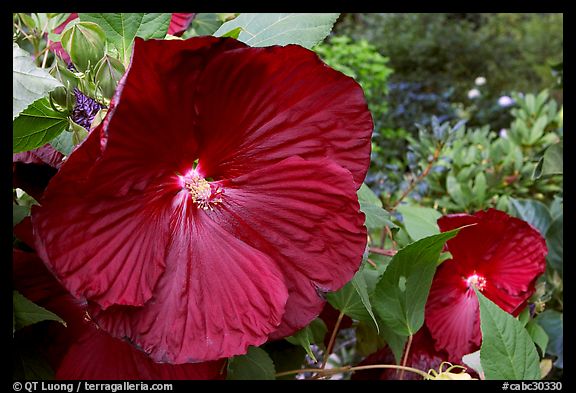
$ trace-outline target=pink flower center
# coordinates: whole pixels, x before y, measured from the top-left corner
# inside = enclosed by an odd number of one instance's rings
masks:
[[[200,208],[204,210],[214,210],[213,206],[222,202],[222,195],[224,192],[220,186],[212,184],[200,175],[195,170],[191,170],[187,175],[180,177],[183,188],[187,190],[189,193],[193,202]]]
[[[466,278],[465,281],[468,287],[469,288],[473,286],[477,288],[478,290],[482,291],[486,288],[487,282],[487,281],[484,277],[474,273]]]

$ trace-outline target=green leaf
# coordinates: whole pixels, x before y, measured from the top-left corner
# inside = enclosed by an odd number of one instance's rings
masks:
[[[361,268],[355,275],[351,281],[338,291],[327,294],[327,300],[333,307],[354,319],[365,321],[375,319],[369,298],[366,300],[366,295],[372,292],[380,275],[378,271],[367,268]]]
[[[361,211],[366,215],[365,224],[368,229],[378,229],[388,225],[391,228],[397,228],[397,226],[392,222],[390,213],[383,208],[382,202],[374,192],[364,183],[358,191],[358,197]]]
[[[275,370],[274,364],[269,355],[261,348],[250,346],[248,350],[247,354],[233,357],[228,361],[227,372],[227,380],[274,380],[276,371]]]
[[[474,184],[472,188],[472,191],[475,197],[475,200],[478,206],[482,206],[484,204],[485,200],[487,185],[486,177],[484,172],[479,172],[475,178]]]
[[[456,178],[451,174],[447,176],[446,184],[446,188],[450,196],[459,206],[463,207],[467,206],[467,201],[461,185]]]
[[[479,301],[482,342],[480,355],[482,367],[485,373],[486,379],[523,380],[540,380],[539,357],[536,348],[530,336],[519,321],[496,305],[475,289]]]
[[[53,148],[61,153],[65,156],[69,156],[73,150],[75,146],[72,140],[73,136],[72,132],[63,132],[60,134],[49,143]]]
[[[361,356],[367,356],[377,351],[385,346],[386,342],[376,329],[373,322],[368,322],[360,321],[356,327],[356,348],[358,352]]]
[[[360,204],[361,203],[378,206],[379,207],[383,207],[383,204],[379,197],[371,190],[369,186],[364,183],[363,182],[360,188],[357,193]]]
[[[228,37],[236,39],[238,39],[239,35],[242,30],[241,26],[236,28],[222,35],[221,37]]]
[[[218,30],[218,29],[223,23],[221,16],[217,13],[198,13],[192,21],[191,24],[191,29],[183,34],[183,38],[188,38],[192,36],[202,36],[211,35]]]
[[[123,64],[118,60],[106,54],[95,67],[95,80],[98,84],[100,90],[105,97],[111,99],[119,82],[125,71]]]
[[[30,215],[30,208],[26,206],[16,205],[18,204],[13,203],[13,226],[14,226],[21,222],[26,216]]]
[[[43,98],[36,101],[22,112],[13,122],[13,152],[16,153],[33,149],[42,146],[53,139],[66,129],[68,125],[67,112],[59,112],[53,109],[50,104],[48,98]]]
[[[546,332],[535,320],[531,320],[525,327],[530,336],[535,344],[540,348],[543,354],[545,354],[549,339],[549,338]]]
[[[27,326],[46,320],[51,320],[59,322],[65,325],[67,324],[59,317],[57,315],[30,301],[17,291],[13,291],[14,324],[13,329],[15,331]]]
[[[530,311],[529,307],[525,307],[520,313],[517,318],[524,327],[527,325],[530,320]]]
[[[549,337],[549,341],[546,349],[546,353],[557,357],[554,365],[559,368],[563,368],[563,314],[555,310],[547,310],[537,316],[536,319],[537,323],[541,326]]]
[[[318,362],[314,355],[310,347],[311,344],[323,345],[323,341],[327,331],[327,327],[321,318],[315,318],[309,325],[302,329],[292,336],[285,338],[288,342],[294,345],[298,345],[302,346],[313,361]]]
[[[253,47],[259,47],[277,45],[297,44],[309,49],[324,39],[330,32],[339,15],[338,13],[243,13],[234,19],[223,24],[213,35],[220,36],[241,26],[242,31],[238,37],[239,40]]]
[[[116,48],[125,67],[129,64],[133,43],[136,36],[144,39],[155,38],[165,38],[171,19],[171,13],[79,13],[80,20],[96,23],[101,27],[106,36],[106,40]]]
[[[517,217],[527,222],[538,230],[544,237],[551,223],[552,219],[548,207],[541,202],[534,200],[524,199],[526,200],[521,200],[513,198],[510,198],[511,204],[515,211]]]
[[[31,104],[36,101],[46,96],[49,92],[62,85],[61,83],[49,74],[47,70],[36,67],[31,55],[14,43],[13,46],[13,119]]]
[[[53,380],[55,376],[55,374],[49,362],[34,348],[18,348],[14,351],[13,368],[13,380]]]
[[[456,236],[460,228],[451,231],[442,233],[421,239],[400,250],[393,258],[377,284],[372,299],[372,303],[378,315],[387,326],[397,334],[407,336],[415,334],[420,328],[424,321],[424,310],[439,256],[446,241]]]
[[[542,176],[559,174],[563,174],[563,140],[558,143],[553,145],[546,149],[543,158],[542,172],[541,174]]]
[[[562,214],[553,220],[548,229],[545,236],[548,249],[547,259],[551,267],[559,272],[563,277],[563,214]]]
[[[289,343],[284,340],[279,340],[267,343],[263,347],[272,360],[276,371],[278,373],[291,370],[298,369],[305,363],[306,351],[300,346],[296,346]],[[279,377],[276,379],[283,380],[292,380],[296,376],[292,374]]]
[[[395,358],[397,364],[401,363],[405,345],[407,340],[407,336],[398,334],[387,326],[385,323],[381,323],[380,335],[383,337],[387,344],[390,348]]]
[[[431,208],[412,205],[399,205],[397,209],[402,215],[405,229],[414,241],[422,239],[422,238],[437,234],[440,232],[437,222],[438,218],[441,217],[441,213]]]

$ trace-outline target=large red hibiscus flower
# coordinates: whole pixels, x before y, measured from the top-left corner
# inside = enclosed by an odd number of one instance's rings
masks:
[[[75,297],[88,300],[92,317],[104,331],[129,340],[159,362],[180,363],[210,360],[245,353],[249,345],[259,345],[270,339],[292,334],[318,316],[324,303],[322,292],[336,290],[349,281],[359,266],[366,243],[366,233],[356,194],[368,168],[372,122],[361,88],[351,79],[323,64],[314,53],[299,46],[251,48],[234,39],[203,37],[180,41],[136,40],[132,61],[112,101],[106,120],[73,152],[47,187],[40,206],[33,209],[32,217],[38,254],[63,284]]]
[[[48,339],[44,344],[40,346],[56,374],[56,379],[75,380],[93,380],[110,379],[114,380],[203,379],[224,379],[224,361],[214,361],[202,363],[177,365],[155,363],[141,351],[128,343],[115,338],[100,329],[86,317],[84,306],[64,289],[50,273],[35,253],[13,249],[13,286],[29,299],[55,313],[66,321],[66,326],[54,322],[45,333]],[[16,235],[27,244],[32,239],[30,221],[26,219],[15,228]],[[33,332],[21,332],[17,334],[33,334]]]
[[[478,300],[473,289],[474,285],[486,296],[507,312],[517,315],[522,309],[533,292],[536,279],[545,271],[546,242],[539,233],[526,222],[494,209],[471,214],[455,214],[442,217],[437,221],[441,230],[446,231],[470,224],[476,224],[462,229],[457,236],[447,242],[447,248],[454,258],[443,263],[436,272],[426,306],[426,324],[435,340],[436,350],[444,350],[448,353],[450,361],[460,363],[462,356],[479,349],[481,341],[479,310]]]

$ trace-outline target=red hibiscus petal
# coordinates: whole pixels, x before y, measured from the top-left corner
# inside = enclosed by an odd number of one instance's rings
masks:
[[[50,145],[47,144],[43,146],[29,151],[13,154],[13,162],[19,162],[27,164],[43,164],[48,165],[55,168],[59,168],[61,166],[64,156]]]
[[[235,39],[220,39],[213,37],[200,37],[195,39],[166,41],[162,40],[144,40],[136,38],[130,67],[119,84],[104,123],[104,134],[108,137],[101,161],[94,169],[94,185],[101,183],[99,179],[107,182],[107,188],[113,181],[116,187],[122,192],[131,187],[143,187],[141,183],[161,173],[181,173],[190,168],[197,157],[198,144],[192,136],[196,115],[193,90],[199,75],[207,62],[217,53],[240,47],[246,46]]]
[[[436,342],[436,350],[445,350],[449,355],[449,360],[459,364],[463,355],[473,352],[479,348],[481,340],[478,300],[472,288],[468,288],[465,281],[455,266],[457,262],[453,260],[447,260],[439,267],[434,279],[426,305],[425,316],[426,325]]]
[[[56,373],[56,379],[65,380],[183,380],[224,379],[225,361],[217,361],[195,364],[172,365],[155,363],[142,352],[127,343],[112,337],[101,330],[93,328],[86,331],[83,336],[74,343],[69,349]]]
[[[280,323],[288,294],[281,273],[269,257],[227,233],[208,217],[209,213],[193,209],[189,197],[183,193],[179,213],[173,218],[178,221],[167,259],[166,272],[159,281],[154,296],[144,307],[136,309],[121,308],[110,308],[107,312],[96,313],[95,318],[102,327],[118,337],[128,337],[157,361],[177,364],[217,359],[245,353],[249,345],[262,345],[266,340],[268,335]]]
[[[13,228],[13,232],[16,238],[23,242],[30,247],[33,247],[35,239],[34,238],[32,225],[30,216],[27,216],[19,223]]]
[[[360,212],[353,180],[349,172],[328,160],[307,161],[299,157],[291,157],[273,166],[244,175],[222,183],[225,190],[223,199],[224,209],[215,209],[214,214],[220,215],[216,220],[234,235],[271,256],[285,275],[290,295],[282,325],[273,337],[281,337],[290,334],[306,325],[319,314],[325,302],[318,292],[337,290],[350,280],[359,267],[366,244],[367,237],[363,213]]]
[[[196,104],[199,114],[198,131],[201,142],[199,169],[206,177],[221,178],[231,178],[278,162],[295,154],[307,159],[330,158],[353,174],[357,188],[364,179],[369,163],[373,123],[361,88],[354,80],[326,66],[315,53],[296,45],[289,45],[284,47],[248,48],[221,53],[210,62],[199,79],[196,95],[201,98]]]
[[[168,30],[168,34],[174,35],[178,36],[185,32],[194,18],[196,14],[194,13],[172,13],[170,24]]]
[[[427,372],[431,369],[438,369],[441,363],[447,359],[447,355],[442,351],[436,351],[434,347],[434,341],[425,325],[414,335],[406,366]],[[400,378],[400,371],[392,369],[374,369],[355,372],[352,376],[351,380],[372,380],[376,379],[387,380],[395,380]],[[370,355],[359,364],[358,366],[380,364],[395,364],[396,360],[390,348],[387,346],[382,349]],[[420,375],[410,372],[405,372],[403,380],[419,380],[423,378]]]

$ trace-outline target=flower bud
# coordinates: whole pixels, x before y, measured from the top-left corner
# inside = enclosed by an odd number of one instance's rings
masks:
[[[61,39],[61,43],[65,51],[69,54],[72,61],[76,68],[83,72],[92,67],[104,56],[105,50],[105,33],[97,24],[90,22],[78,22],[68,27],[62,34]]]
[[[58,57],[56,57],[56,63],[50,71],[50,74],[61,82],[65,87],[59,87],[50,93],[52,100],[62,107],[72,111],[74,104],[74,95],[73,91],[78,85],[79,80],[77,76],[67,68],[66,63]]]
[[[125,71],[125,69],[121,61],[106,54],[98,63],[95,69],[95,82],[99,87],[102,94],[105,98],[111,99],[116,89],[118,83]]]

